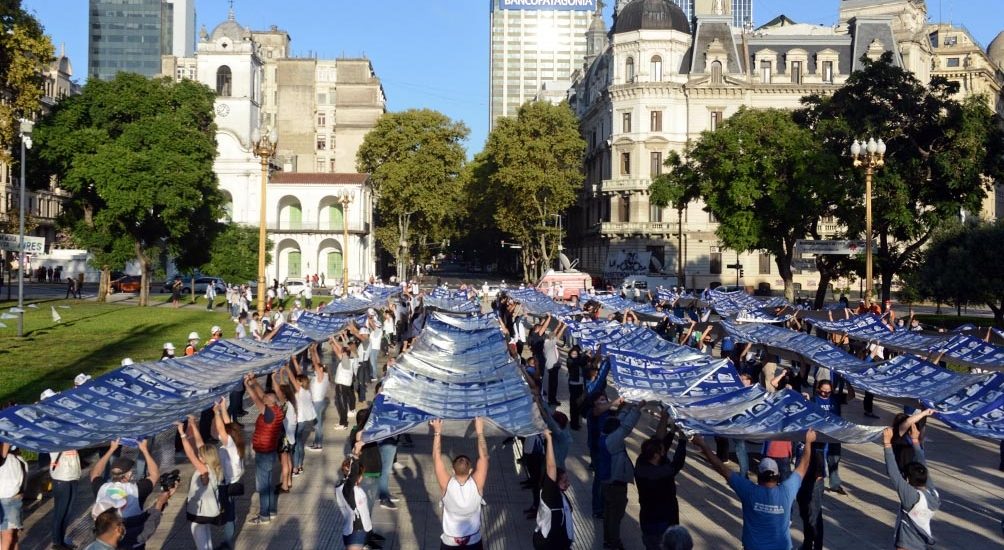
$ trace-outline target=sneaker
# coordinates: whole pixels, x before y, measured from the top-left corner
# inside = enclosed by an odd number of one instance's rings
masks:
[[[356,414],[356,411],[354,410],[350,410],[348,413],[348,417],[350,418],[354,418]]]
[[[292,473],[293,476],[296,477],[300,476],[302,473],[302,469],[294,469],[294,470]]]
[[[399,462],[395,461],[392,466],[394,470],[401,470],[405,469],[405,465]]]
[[[388,497],[387,501],[388,500],[395,503],[400,502],[401,499],[396,497]]]
[[[379,502],[380,507],[384,509],[391,510],[397,510],[396,504],[389,499],[381,499]]]
[[[315,452],[319,452],[323,450],[322,446],[318,445],[311,445],[308,449]]]
[[[337,431],[341,431],[349,429],[348,428],[348,426],[344,425],[338,425],[334,428],[336,432]]]
[[[248,524],[254,526],[267,525],[271,523],[271,519],[266,516],[257,516],[249,521]]]

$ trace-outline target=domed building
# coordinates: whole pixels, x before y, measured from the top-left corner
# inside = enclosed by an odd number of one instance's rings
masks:
[[[587,146],[585,165],[586,180],[578,203],[569,216],[569,249],[586,271],[616,281],[633,274],[662,275],[674,285],[682,264],[686,287],[702,287],[714,282],[733,285],[736,273],[724,266],[735,262],[744,265],[746,286],[769,285],[775,289],[783,286],[772,257],[763,253],[741,254],[725,249],[715,234],[717,223],[698,201],[679,214],[675,209],[657,207],[649,203],[648,189],[670,152],[679,152],[743,107],[798,109],[802,96],[831,93],[843,85],[849,74],[860,67],[863,56],[875,59],[890,51],[896,64],[914,71],[923,82],[936,73],[960,82],[963,94],[986,93],[995,107],[999,105],[1001,71],[987,71],[974,51],[967,57],[953,50],[931,46],[935,41],[966,32],[949,26],[937,30],[926,24],[926,8],[923,0],[840,0],[840,19],[833,25],[800,24],[782,15],[755,30],[738,28],[733,25],[732,1],[696,0],[692,22],[672,0],[623,0],[618,3],[606,44],[591,44],[586,66],[575,74],[569,96]],[[795,278],[804,288],[815,288],[819,277],[807,272]],[[990,47],[999,65],[1004,49],[1004,37]],[[824,234],[837,232],[836,224],[821,223]]]

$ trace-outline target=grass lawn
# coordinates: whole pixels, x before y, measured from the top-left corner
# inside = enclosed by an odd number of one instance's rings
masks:
[[[953,312],[940,315],[932,314],[917,314],[916,319],[921,323],[925,325],[951,330],[965,324],[972,324],[978,327],[992,327],[994,321],[993,317],[957,315]]]
[[[25,308],[25,338],[16,337],[17,319],[0,320],[7,327],[0,329],[0,404],[12,401],[27,403],[36,401],[41,391],[48,387],[58,391],[71,387],[73,379],[80,371],[95,376],[118,367],[122,358],[130,357],[136,362],[159,359],[164,342],[173,342],[179,355],[183,353],[188,332],[197,331],[204,342],[209,336],[209,328],[215,324],[223,328],[225,337],[234,337],[234,325],[224,307],[217,306],[213,312],[206,311],[203,299],[198,304],[176,309],[167,304],[170,295],[151,294],[152,307],[140,308],[135,305],[110,304],[73,300],[46,300],[34,301],[39,308]],[[60,324],[52,321],[52,306],[62,318]],[[0,302],[3,313],[17,303]]]

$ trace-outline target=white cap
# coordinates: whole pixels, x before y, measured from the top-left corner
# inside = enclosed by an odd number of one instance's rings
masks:
[[[168,342],[163,345],[163,350],[173,351],[175,350],[175,346],[170,342]]]
[[[190,332],[188,336],[188,340],[199,340],[199,336],[197,332],[193,331],[191,332]]]
[[[222,330],[219,326],[215,325],[211,327],[210,332],[211,334],[215,334],[219,332],[220,332],[221,334]]]
[[[370,316],[375,316],[376,314],[376,313],[375,309],[371,308],[368,308],[367,311],[367,315]]]
[[[120,366],[122,366],[123,367],[133,365],[134,363],[132,359],[128,357],[121,359]]]
[[[771,473],[776,476],[779,475],[779,468],[777,463],[774,459],[767,457],[761,459],[758,468],[758,473]]]
[[[74,386],[80,386],[86,383],[92,379],[91,376],[83,373],[79,373],[74,379]]]
[[[40,401],[44,400],[56,395],[57,392],[49,388],[48,388],[41,392],[40,399]]]

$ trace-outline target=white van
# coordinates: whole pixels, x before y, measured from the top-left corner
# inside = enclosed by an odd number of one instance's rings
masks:
[[[575,270],[569,270],[556,272],[552,269],[545,273],[535,287],[546,294],[553,283],[560,283],[563,289],[563,295],[560,299],[567,300],[572,296],[578,296],[585,293],[592,294],[593,290],[592,277],[587,273]]]

